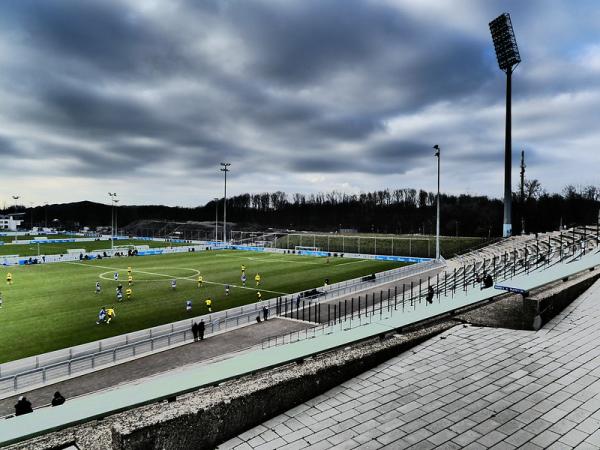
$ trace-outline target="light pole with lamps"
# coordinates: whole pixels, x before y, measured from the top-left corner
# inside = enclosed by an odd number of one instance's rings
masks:
[[[117,193],[113,193],[109,192],[108,195],[110,196],[111,202],[111,249],[114,249],[114,235],[115,221],[116,223],[115,216],[115,210],[114,212],[115,203],[119,201],[116,199],[117,195]]]
[[[440,148],[437,144],[432,147],[436,150],[435,155],[437,158],[437,209],[436,232],[436,260],[440,260]]]
[[[226,188],[227,184],[227,172],[230,171],[228,168],[231,164],[229,163],[222,162],[219,164],[223,167],[220,170],[225,173],[224,174],[224,213],[223,236],[223,243],[227,243],[227,232],[226,228],[227,224],[226,217],[226,212],[227,190]]]
[[[499,67],[506,75],[507,80],[506,89],[506,112],[505,135],[505,172],[504,195],[504,208],[503,237],[510,237],[512,234],[512,188],[511,181],[512,159],[512,120],[511,116],[512,92],[512,74],[521,61],[521,59],[513,29],[511,18],[508,13],[504,13],[489,23],[490,29]]]

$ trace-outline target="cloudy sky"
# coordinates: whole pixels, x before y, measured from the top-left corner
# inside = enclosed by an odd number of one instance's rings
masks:
[[[487,23],[502,12],[510,11],[523,62],[513,76],[513,179],[516,184],[519,149],[526,149],[528,173],[551,192],[560,191],[565,184],[600,184],[600,6],[597,1],[363,0],[34,0],[5,0],[0,7],[0,203],[19,193],[25,205],[85,200],[108,202],[107,191],[117,192],[125,204],[198,205],[222,195],[223,179],[217,167],[222,160],[232,163],[227,191],[235,193],[283,190],[290,193],[337,190],[355,193],[373,189],[410,187],[435,190],[435,161],[431,145],[442,146],[442,190],[502,196],[505,76],[497,67]]]

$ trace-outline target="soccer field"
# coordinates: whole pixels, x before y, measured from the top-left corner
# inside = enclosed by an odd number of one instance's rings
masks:
[[[264,299],[322,286],[326,277],[333,283],[402,266],[399,262],[338,258],[327,258],[241,251],[210,251],[139,257],[112,258],[86,262],[71,262],[0,268],[0,291],[4,300],[0,313],[0,363],[179,320],[207,313],[204,300],[210,297],[213,301],[213,312],[255,302],[257,298],[254,277],[257,272],[262,276],[260,290]],[[115,290],[118,283],[113,280],[113,273],[118,270],[120,283],[127,289],[127,266],[133,269],[133,299],[117,302]],[[111,324],[96,325],[98,311],[104,306],[115,308],[116,317]],[[247,281],[246,288],[241,287],[241,264],[246,265]],[[9,286],[5,282],[7,271],[13,274],[13,284]],[[188,298],[193,301],[192,313],[186,311],[185,302]],[[197,276],[201,273],[205,282],[204,287],[197,287]],[[100,281],[102,289],[101,294],[95,294],[95,281]],[[231,286],[230,296],[225,296],[224,283]],[[177,279],[177,290],[171,290],[171,281]]]

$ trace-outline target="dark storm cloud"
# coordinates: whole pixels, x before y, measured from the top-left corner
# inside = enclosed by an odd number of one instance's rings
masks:
[[[231,19],[236,30],[248,44],[247,51],[254,56],[247,69],[255,76],[265,78],[284,88],[299,88],[316,83],[325,83],[341,72],[363,75],[362,93],[357,92],[359,98],[369,97],[380,89],[394,86],[402,97],[397,97],[398,103],[387,105],[393,111],[423,106],[432,101],[455,97],[478,88],[489,78],[492,69],[484,62],[480,43],[458,33],[446,34],[443,41],[434,38],[427,23],[413,21],[398,10],[381,3],[356,0],[308,0],[300,2],[282,2],[264,3],[240,2],[232,12]],[[361,107],[384,111],[378,105],[367,102]],[[443,24],[437,24],[435,33],[444,34]],[[427,45],[426,53],[420,50]]]
[[[385,162],[402,160],[403,161],[415,161],[427,155],[428,157],[433,151],[430,144],[424,142],[414,141],[402,141],[396,140],[382,143],[375,146],[369,150],[369,156],[374,159],[381,160]]]
[[[165,127],[171,125],[150,108],[133,100],[115,95],[104,94],[97,91],[95,86],[90,86],[86,83],[60,82],[40,86],[39,98],[45,109],[31,113],[40,121],[53,124],[58,127],[69,128],[74,132],[89,133],[98,133],[104,136],[118,134],[153,136],[164,132]]]
[[[15,162],[47,158],[61,162],[56,169],[62,176],[85,176],[93,180],[136,173],[135,185],[152,184],[156,173],[167,177],[199,176],[206,179],[219,177],[218,164],[225,159],[234,163],[240,180],[255,180],[251,174],[266,174],[281,185],[302,174],[327,173],[343,181],[346,174],[360,174],[359,179],[378,187],[380,175],[410,174],[432,166],[432,143],[439,143],[448,153],[448,162],[469,170],[489,171],[502,160],[504,79],[495,62],[487,22],[505,9],[511,11],[525,63],[517,71],[514,83],[515,146],[530,148],[532,166],[551,159],[548,146],[591,145],[597,117],[600,73],[580,64],[575,71],[562,61],[578,61],[578,51],[594,61],[593,45],[600,41],[592,14],[594,3],[582,2],[579,7],[557,0],[547,9],[542,2],[430,2],[338,0],[227,0],[143,2],[119,0],[22,0],[0,3],[0,124],[0,153]],[[558,45],[553,33],[570,34],[572,48]]]
[[[362,148],[350,154],[326,155],[317,155],[305,157],[294,158],[290,165],[291,169],[299,172],[322,173],[350,172],[359,173],[394,174],[401,174],[417,167],[426,159],[431,159],[432,152],[431,145],[422,142],[395,140],[376,144],[370,147]]]
[[[93,1],[66,0],[52,1],[18,0],[7,7],[4,22],[11,21],[12,27],[18,27],[28,45],[34,46],[39,50],[54,57],[59,64],[66,64],[66,68],[75,71],[83,70],[96,71],[96,77],[102,72],[115,76],[131,77],[140,75],[149,76],[171,73],[181,69],[182,59],[179,54],[171,36],[159,32],[139,14],[121,2],[111,0]]]
[[[9,157],[14,156],[20,154],[15,144],[11,139],[1,136],[0,137],[0,157]]]
[[[339,70],[351,70],[374,59],[378,52],[377,47],[388,47],[391,41],[400,42],[414,39],[414,30],[410,21],[404,20],[397,11],[393,11],[388,7],[355,0],[330,0],[322,1],[308,0],[301,2],[287,2],[261,3],[239,2],[232,15],[232,20],[242,36],[256,48],[256,58],[251,65],[252,71],[277,81],[286,86],[293,84],[306,84],[328,76]]]
[[[313,157],[301,157],[292,159],[288,165],[290,170],[303,173],[312,173],[317,172],[322,173],[351,172],[355,171],[356,167],[351,158],[344,158],[321,156],[315,156]]]

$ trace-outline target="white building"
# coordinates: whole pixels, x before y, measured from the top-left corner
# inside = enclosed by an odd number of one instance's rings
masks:
[[[0,230],[16,231],[23,221],[19,219],[15,219],[16,216],[21,216],[25,213],[15,213],[17,214],[0,215]]]

